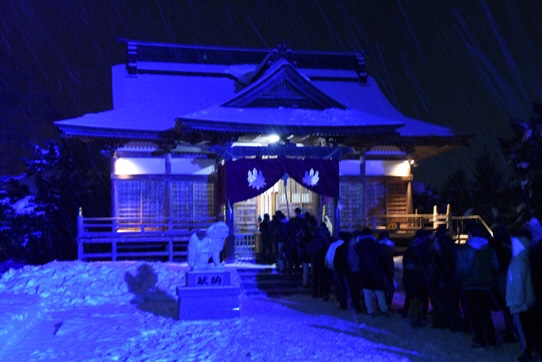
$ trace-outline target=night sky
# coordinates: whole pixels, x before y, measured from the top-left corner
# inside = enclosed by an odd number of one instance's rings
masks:
[[[318,1],[293,0],[207,1],[194,0],[158,1],[19,0],[0,2],[0,113],[1,119],[0,174],[21,171],[19,159],[27,149],[28,142],[40,143],[57,135],[53,121],[111,109],[110,66],[125,62],[125,46],[117,41],[118,37],[140,40],[175,43],[273,48],[284,39],[292,50],[365,51],[368,73],[375,78],[391,103],[408,116],[450,127],[459,132],[473,134],[472,148],[421,162],[414,177],[438,187],[449,172],[462,167],[469,168],[485,147],[505,169],[504,161],[497,145],[497,138],[510,135],[509,122],[511,118],[529,119],[533,101],[542,102],[542,3],[536,0],[502,1],[392,1],[382,0]]]

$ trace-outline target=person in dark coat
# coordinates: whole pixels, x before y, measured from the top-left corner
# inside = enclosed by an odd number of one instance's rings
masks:
[[[427,233],[423,230],[418,230],[413,240],[406,250],[403,256],[403,283],[405,290],[405,299],[408,300],[409,310],[404,312],[409,314],[413,327],[418,327],[422,326],[423,312],[423,302],[428,298],[429,292],[428,288],[427,271],[430,260]]]
[[[352,296],[348,280],[350,269],[347,256],[349,245],[352,235],[350,232],[345,232],[341,231],[338,235],[339,239],[344,242],[336,248],[333,264],[334,264],[334,273],[335,287],[339,304],[339,309],[346,309],[352,305]]]
[[[297,256],[295,240],[293,233],[293,229],[288,219],[280,210],[275,213],[276,217],[276,221],[273,225],[273,231],[279,247],[279,271],[287,271],[291,273],[295,272],[295,268],[297,264]]]
[[[376,298],[380,312],[385,315],[388,311],[388,305],[385,292],[389,286],[389,275],[388,271],[389,267],[385,256],[385,252],[383,246],[379,245],[373,235],[373,231],[369,228],[363,228],[355,248],[359,259],[359,263],[361,283],[365,302],[365,306],[369,315],[375,315],[376,312],[374,300]]]
[[[386,270],[387,280],[387,286],[385,290],[386,298],[388,306],[392,307],[391,306],[395,289],[394,281],[395,267],[394,259],[395,245],[393,241],[389,239],[389,233],[386,231],[380,231],[378,235],[377,241],[384,255],[386,262],[387,266]]]
[[[260,228],[259,228],[261,240],[262,250],[262,259],[264,263],[268,263],[270,264],[275,262],[275,257],[273,251],[273,239],[271,231],[271,222],[270,215],[266,213],[263,219],[260,224]]]
[[[290,263],[292,267],[292,272],[295,273],[301,270],[303,262],[305,242],[308,241],[309,234],[307,230],[307,219],[305,218],[305,214],[299,207],[294,209],[295,215],[290,221],[290,227],[291,237],[295,245],[293,246]],[[307,273],[304,273],[304,279],[308,278],[308,264],[307,266]],[[306,284],[307,280],[304,280],[304,284]]]
[[[446,328],[455,331],[462,331],[465,329],[462,324],[462,320],[460,310],[460,296],[454,273],[457,252],[456,245],[450,236],[445,225],[439,225],[435,231],[433,239],[431,243],[431,259],[428,274],[429,279],[431,303],[433,307],[432,316],[432,328]]]
[[[355,245],[358,243],[361,231],[356,229],[352,234],[347,253],[347,256],[349,267],[348,281],[352,299],[352,306],[357,313],[366,313],[366,309],[361,297],[362,291],[361,277],[360,270],[360,260],[355,250]]]
[[[473,222],[467,226],[468,237],[467,242],[459,247],[455,271],[461,287],[464,291],[468,309],[470,314],[469,318],[471,322],[474,333],[473,343],[472,348],[478,348],[487,347],[496,345],[496,336],[491,313],[493,302],[492,292],[494,283],[494,277],[499,268],[497,257],[494,249],[490,247],[487,239],[482,236],[482,229],[479,223]]]
[[[506,305],[506,281],[508,268],[512,257],[511,240],[508,228],[503,222],[498,222],[492,227],[493,237],[488,240],[491,247],[495,250],[499,265],[499,271],[495,274],[493,295],[496,303],[495,308],[503,313],[505,325],[504,342],[510,342],[515,341],[513,319],[509,309]]]
[[[327,250],[330,244],[330,236],[325,224],[320,224],[314,231],[308,245],[308,251],[312,268],[312,277],[313,275],[312,286],[313,292],[311,297],[316,298],[320,297],[328,300],[330,292],[330,280],[325,267],[325,258]]]

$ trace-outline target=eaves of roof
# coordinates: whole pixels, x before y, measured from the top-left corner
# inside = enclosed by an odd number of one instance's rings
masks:
[[[354,136],[384,134],[393,134],[400,125],[382,125],[350,126],[346,125],[338,126],[306,125],[278,124],[259,124],[255,123],[245,124],[234,122],[218,122],[211,120],[195,119],[179,121],[175,129],[176,133],[181,134],[196,131],[230,134],[275,134],[280,136],[299,135],[327,137],[346,136]]]
[[[57,124],[57,127],[60,131],[60,136],[68,138],[83,138],[81,139],[90,138],[124,139],[146,141],[151,141],[163,139],[163,132],[144,130],[136,130],[118,129],[90,127],[83,126],[63,125]]]

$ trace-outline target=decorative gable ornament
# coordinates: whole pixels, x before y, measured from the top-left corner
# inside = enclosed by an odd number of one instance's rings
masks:
[[[319,172],[317,169],[316,171],[312,168],[311,167],[310,171],[305,171],[305,173],[303,178],[303,182],[305,185],[312,186],[316,186],[319,181]]]
[[[261,170],[259,172],[255,167],[252,171],[248,170],[248,176],[247,180],[250,187],[255,189],[258,190],[265,187],[266,184],[265,179]]]
[[[295,66],[284,59],[280,59],[272,64],[262,74],[252,79],[250,84],[245,87],[239,93],[229,100],[219,105],[222,107],[245,108],[275,108],[280,107],[322,110],[330,108],[335,108],[345,110],[345,106],[319,89],[305,76],[298,71]]]

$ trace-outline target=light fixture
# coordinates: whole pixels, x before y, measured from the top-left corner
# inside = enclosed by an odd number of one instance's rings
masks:
[[[280,136],[279,136],[275,134],[268,136],[268,138],[270,143],[274,143],[280,140]]]

